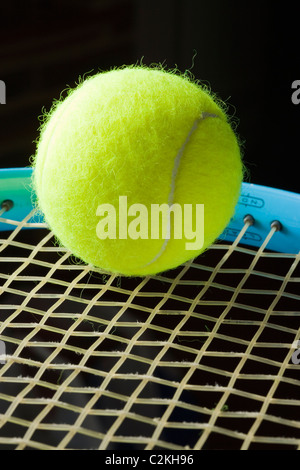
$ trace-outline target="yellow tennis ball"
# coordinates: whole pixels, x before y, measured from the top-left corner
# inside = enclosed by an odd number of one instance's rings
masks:
[[[210,246],[223,231],[233,214],[237,202],[242,181],[243,169],[238,141],[223,109],[208,91],[189,78],[158,68],[131,66],[94,75],[81,83],[62,101],[55,103],[43,122],[34,160],[33,180],[39,206],[59,242],[85,262],[109,272],[136,276],[159,273],[176,267],[193,258]]]

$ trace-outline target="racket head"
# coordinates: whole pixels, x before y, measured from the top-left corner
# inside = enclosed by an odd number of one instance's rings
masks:
[[[284,197],[285,203],[275,203],[274,190],[244,183],[236,213],[219,241],[200,257],[172,271],[142,278],[127,278],[104,274],[100,270],[80,263],[65,249],[57,245],[41,217],[32,213],[35,198],[31,191],[31,168],[7,170],[2,173],[1,201],[13,200],[13,207],[2,215],[1,273],[0,338],[2,344],[0,375],[0,411],[2,415],[0,446],[6,449],[73,449],[92,448],[113,450],[262,449],[299,449],[299,421],[295,418],[299,409],[298,351],[300,307],[299,284],[300,279],[297,222],[297,195],[280,191],[277,198]],[[290,236],[288,251],[278,253],[269,248],[284,244]],[[271,228],[272,220],[280,220],[280,231]],[[253,225],[243,222],[249,213],[255,221]],[[291,200],[292,207],[289,211],[286,206]]]

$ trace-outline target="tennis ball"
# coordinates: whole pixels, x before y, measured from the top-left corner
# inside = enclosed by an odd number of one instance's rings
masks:
[[[85,262],[106,271],[129,276],[140,276],[159,273],[176,267],[200,254],[218,238],[233,215],[242,182],[243,168],[238,140],[223,109],[211,93],[189,77],[165,70],[161,67],[129,66],[94,75],[81,82],[75,89],[69,90],[67,97],[53,105],[42,124],[33,161],[33,182],[38,205],[59,242]]]

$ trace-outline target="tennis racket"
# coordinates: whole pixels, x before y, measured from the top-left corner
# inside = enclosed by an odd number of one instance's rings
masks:
[[[244,182],[234,216],[219,240],[199,257],[173,270],[154,276],[128,278],[107,274],[78,260],[66,249],[58,246],[52,233],[34,209],[34,195],[31,191],[31,168],[0,169],[0,449],[72,449],[186,451],[217,449],[300,449],[300,194]]]

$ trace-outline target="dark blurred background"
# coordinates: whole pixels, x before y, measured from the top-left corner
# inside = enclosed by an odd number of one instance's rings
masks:
[[[160,62],[170,68],[178,67],[182,71],[189,69],[196,78],[208,83],[217,95],[229,104],[229,112],[240,120],[237,130],[244,143],[244,160],[249,169],[251,182],[300,192],[299,173],[299,130],[300,106],[292,103],[292,83],[300,77],[300,60],[298,35],[300,6],[295,2],[289,2],[210,0],[29,0],[25,1],[11,0],[1,4],[0,51],[0,79],[6,84],[6,104],[0,106],[0,167],[29,166],[29,159],[35,150],[34,140],[38,137],[39,116],[43,107],[49,109],[54,98],[59,98],[61,91],[68,85],[74,87],[79,76],[91,71],[106,70],[119,65],[136,63],[142,59],[145,65]]]

